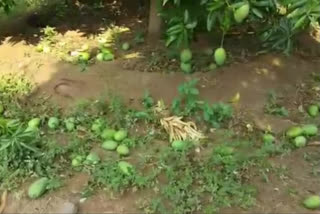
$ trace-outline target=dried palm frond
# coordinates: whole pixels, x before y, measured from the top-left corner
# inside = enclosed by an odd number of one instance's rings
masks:
[[[0,206],[0,214],[3,213],[4,210],[6,206],[7,198],[7,191],[6,190],[2,193],[1,197]]]
[[[173,116],[171,117],[161,118],[160,122],[163,127],[169,135],[169,137],[170,141],[177,140],[186,140],[188,139],[197,141],[201,139],[206,138],[205,137],[202,133],[198,131],[196,126],[195,123],[191,122],[186,122],[182,121],[182,117]]]

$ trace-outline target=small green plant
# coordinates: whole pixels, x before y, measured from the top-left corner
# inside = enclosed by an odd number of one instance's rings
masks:
[[[124,169],[122,165],[116,161],[112,160],[107,161],[102,163],[96,167],[92,171],[92,181],[91,185],[96,186],[101,186],[115,192],[123,192],[129,188],[136,188],[140,189],[151,185],[155,175],[143,176],[139,173],[135,167],[130,167],[130,169]]]
[[[0,82],[0,98],[2,102],[3,103],[14,102],[16,98],[22,97],[28,95],[31,91],[33,87],[32,83],[27,79],[21,75],[14,74],[12,73],[8,73],[10,74],[1,75]]]
[[[6,160],[9,160],[10,163],[11,158],[16,158],[17,154],[19,158],[25,158],[22,156],[28,156],[29,152],[32,152],[37,153],[38,151],[36,147],[35,148],[36,140],[36,132],[32,131],[25,131],[25,127],[24,129],[22,125],[19,125],[15,131],[8,135],[2,135],[0,139],[1,148],[0,146],[0,152],[2,152],[4,156],[2,157]],[[27,152],[26,154],[23,152]]]
[[[199,108],[199,104],[200,104],[198,96],[199,96],[199,91],[196,87],[198,80],[194,79],[192,81],[186,82],[178,86],[179,97],[174,99],[172,103],[171,109],[174,114],[179,115],[192,115]]]
[[[186,213],[203,212],[214,213],[219,211],[221,207],[239,206],[245,208],[252,206],[255,202],[254,197],[256,193],[255,188],[245,183],[246,169],[249,168],[256,157],[245,155],[236,147],[246,146],[247,142],[231,142],[227,145],[221,145],[213,149],[212,153],[200,159],[194,159],[190,154],[191,150],[187,151],[179,152],[169,148],[162,151],[158,159],[158,165],[162,170],[168,181],[161,188],[159,196],[155,199],[151,201],[147,207],[150,213],[156,213],[166,209],[166,213]]]
[[[145,91],[143,97],[142,102],[143,106],[147,109],[150,109],[154,104],[154,99],[151,97],[149,92],[147,91]]]
[[[48,26],[43,29],[42,30],[43,35],[44,33],[44,38],[42,38],[46,41],[54,42],[54,40],[55,42],[54,37],[58,35],[57,31],[56,31],[55,27],[52,27]]]
[[[260,37],[264,47],[268,49],[274,50],[281,51],[288,55],[292,50],[293,45],[292,36],[293,38],[295,32],[293,31],[294,23],[290,22],[287,18],[282,18],[276,23],[271,27],[269,25],[265,28]]]
[[[232,117],[233,111],[232,107],[228,104],[227,104],[220,102],[219,103],[215,103],[211,105],[209,103],[205,103],[203,106],[203,119],[213,127],[215,128],[219,128],[223,122],[224,122]]]
[[[125,116],[127,114],[127,110],[122,100],[119,96],[113,95],[110,96],[109,107],[109,112],[111,112],[113,114],[112,119],[113,121],[111,122],[120,128],[125,126],[126,125],[126,121]]]
[[[265,113],[273,115],[281,116],[286,117],[290,114],[289,113],[287,109],[279,103],[279,97],[274,91],[270,91],[268,94],[268,98],[267,103],[264,108]]]
[[[198,80],[195,79],[188,82],[182,83],[178,88],[179,96],[173,100],[171,108],[172,112],[177,115],[188,116],[192,116],[201,111],[203,115],[202,117],[204,121],[208,123],[215,128],[220,128],[221,124],[231,118],[233,113],[233,110],[231,105],[221,102],[215,103],[211,105],[207,102],[199,99],[199,91],[196,87]]]

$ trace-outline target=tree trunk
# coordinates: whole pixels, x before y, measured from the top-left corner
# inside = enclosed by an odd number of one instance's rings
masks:
[[[148,35],[149,39],[159,39],[161,36],[161,18],[158,13],[158,9],[157,5],[159,0],[150,0],[149,20],[148,25]]]

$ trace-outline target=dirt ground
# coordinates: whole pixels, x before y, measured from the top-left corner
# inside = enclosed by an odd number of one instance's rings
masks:
[[[14,42],[7,37],[0,46],[0,73],[13,72],[22,73],[29,77],[37,86],[34,97],[41,94],[45,94],[55,103],[63,107],[67,107],[79,100],[88,98],[93,99],[113,92],[123,97],[128,104],[139,107],[140,99],[146,89],[157,99],[162,99],[168,104],[177,94],[177,86],[188,79],[199,78],[200,96],[211,101],[227,101],[238,92],[242,95],[237,107],[247,114],[249,120],[262,127],[270,124],[275,132],[279,133],[297,121],[293,120],[277,118],[263,114],[263,107],[266,102],[267,94],[270,89],[274,89],[285,94],[288,102],[288,108],[296,108],[299,104],[290,101],[296,99],[297,86],[310,78],[311,72],[318,72],[320,67],[320,58],[307,58],[296,55],[288,57],[278,54],[267,54],[259,56],[255,56],[244,62],[236,62],[224,67],[220,68],[215,72],[196,72],[190,75],[185,75],[180,72],[169,73],[161,72],[144,72],[124,69],[124,64],[133,59],[121,59],[110,62],[97,63],[88,67],[87,71],[80,72],[79,66],[60,61],[50,56],[35,52],[34,46],[23,40]],[[313,168],[310,162],[304,161],[304,155],[307,151],[320,156],[319,147],[308,147],[296,151],[292,154],[272,159],[272,163],[278,166],[283,166],[284,170],[279,172],[279,176],[274,175],[268,178],[268,182],[264,181],[259,177],[251,179],[258,189],[257,205],[249,210],[233,208],[222,210],[225,214],[238,212],[245,213],[319,213],[319,211],[308,211],[300,205],[301,198],[306,194],[319,194],[320,186],[319,177],[320,167]],[[80,213],[138,213],[137,199],[147,198],[150,193],[146,192],[129,192],[118,198],[112,198],[108,192],[102,191],[87,199],[81,198],[81,194],[88,181],[88,176],[84,174],[76,174],[68,178],[64,187],[54,192],[51,192],[41,199],[33,201],[26,199],[25,195],[26,187],[17,192],[11,193],[10,192],[5,213],[55,213],[55,208],[65,201],[79,203]],[[315,169],[318,176],[311,175]]]
[[[143,93],[147,89],[156,98],[170,102],[176,94],[177,85],[188,79],[195,78],[200,79],[201,91],[201,96],[213,101],[226,101],[238,91],[241,95],[240,108],[246,109],[254,120],[269,123],[280,132],[293,123],[270,117],[265,118],[262,113],[263,106],[266,100],[266,95],[269,89],[275,89],[294,96],[296,91],[296,85],[309,77],[310,73],[320,68],[320,61],[312,61],[293,56],[288,58],[280,55],[269,54],[257,57],[244,64],[235,64],[222,68],[216,73],[197,73],[187,76],[179,72],[170,74],[153,72],[153,73],[125,70],[121,69],[122,60],[106,63],[101,63],[91,66],[88,71],[81,73],[78,66],[63,63],[39,54],[34,54],[31,47],[20,42],[16,44],[6,43],[0,46],[0,57],[1,61],[0,70],[4,72],[22,72],[34,80],[38,87],[37,93],[44,93],[51,96],[52,100],[61,106],[67,106],[80,99],[97,97],[109,92],[115,92],[125,98],[128,103],[138,104]],[[320,189],[320,185],[316,177],[310,175],[312,166],[303,160],[303,154],[307,151],[312,151],[318,148],[308,148],[297,151],[292,155],[275,159],[274,163],[288,167],[288,173],[281,179],[273,176],[268,184],[260,180],[256,181],[259,190],[257,206],[251,211],[267,213],[279,212],[283,213],[300,212],[306,212],[299,204],[299,195],[308,192],[316,193]],[[38,213],[53,212],[56,205],[66,200],[79,201],[81,192],[88,180],[87,176],[80,174],[70,178],[64,188],[56,192],[52,192],[42,199],[35,201],[24,199],[24,190],[18,193],[12,193],[9,198],[6,213],[27,212],[34,212]],[[142,193],[129,193],[119,199],[112,199],[104,192],[100,192],[80,203],[80,213],[91,213],[138,212],[134,199],[138,198],[137,194],[146,195]],[[54,90],[57,85],[66,82],[71,83],[58,91]],[[293,197],[287,189],[295,189]]]

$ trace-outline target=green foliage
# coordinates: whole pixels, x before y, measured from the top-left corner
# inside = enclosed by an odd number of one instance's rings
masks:
[[[173,100],[171,108],[174,114],[179,115],[189,115],[193,114],[197,110],[199,106],[198,99],[199,91],[196,87],[198,80],[194,79],[192,81],[186,82],[178,86],[179,97]]]
[[[219,128],[221,123],[224,122],[232,117],[233,111],[232,107],[228,104],[227,104],[220,102],[219,103],[215,103],[211,105],[209,103],[205,103],[203,106],[203,117],[204,121],[208,122],[210,125],[216,128]]]
[[[166,42],[166,46],[170,46],[173,42],[178,47],[188,47],[189,42],[192,38],[194,30],[195,29],[197,25],[197,21],[195,20],[191,20],[188,10],[185,10],[183,17],[177,17],[177,16],[169,20],[168,25],[169,26],[166,32],[166,34],[168,38]]]
[[[136,168],[130,168],[130,174],[123,173],[119,167],[117,162],[113,160],[109,160],[92,169],[92,182],[91,180],[93,186],[101,186],[110,190],[118,192],[122,192],[129,188],[141,188],[146,187],[151,185],[155,175],[144,176],[139,173]]]
[[[20,125],[14,129],[12,133],[6,135],[2,135],[0,138],[0,145],[1,143],[0,151],[2,155],[1,156],[1,160],[2,162],[7,161],[9,165],[12,164],[10,163],[20,165],[23,161],[24,163],[24,158],[28,158],[26,157],[31,156],[34,154],[37,155],[38,151],[36,147],[36,145],[39,141],[38,142],[36,136],[36,132],[30,131],[26,132],[24,128]],[[9,132],[12,132],[11,131],[9,127]],[[18,160],[18,162],[15,161]]]
[[[15,98],[22,97],[30,93],[32,89],[32,85],[30,81],[21,75],[13,74],[15,73],[9,73],[11,74],[1,75],[0,82],[0,98],[2,102],[10,102],[14,101]]]
[[[20,125],[14,128],[14,132],[2,135],[0,139],[1,151],[0,159],[2,163],[0,170],[0,181],[9,189],[13,188],[13,183],[22,181],[26,175],[35,174],[39,176],[55,176],[63,166],[62,161],[59,157],[65,153],[64,149],[59,146],[54,142],[46,141],[40,138],[37,132],[30,131],[26,132],[22,125]],[[14,173],[15,175],[14,179],[10,178]]]
[[[152,97],[151,97],[149,92],[148,91],[144,91],[146,92],[144,93],[142,102],[143,106],[147,109],[151,108],[154,104],[154,101]]]
[[[194,79],[192,80],[181,84],[178,88],[179,96],[173,100],[171,108],[172,112],[176,115],[189,116],[195,115],[201,111],[203,112],[202,115],[203,120],[211,125],[212,127],[219,128],[221,124],[231,118],[233,113],[233,110],[231,106],[222,102],[215,103],[211,105],[207,102],[199,99],[199,91],[196,87],[198,80]]]
[[[289,54],[292,50],[293,42],[292,38],[294,35],[293,27],[293,23],[287,19],[286,18],[282,18],[277,22],[273,23],[272,27],[268,25],[266,27],[260,37],[263,43],[263,46],[268,49],[278,50],[280,51],[284,51],[285,54]]]
[[[245,169],[251,164],[252,156],[243,155],[241,151],[225,154],[220,154],[220,152],[225,146],[221,145],[219,149],[215,149],[209,156],[199,159],[194,158],[187,152],[177,152],[173,150],[164,150],[159,158],[158,164],[163,170],[167,181],[162,188],[158,197],[150,202],[149,209],[153,208],[155,213],[161,212],[168,213],[187,213],[204,212],[213,213],[218,212],[221,207],[238,206],[246,208],[251,206],[255,203],[254,196],[256,192],[254,188],[245,183],[243,178]]]
[[[114,115],[112,123],[113,122],[116,126],[120,127],[119,128],[124,126],[125,124],[125,118],[122,116],[126,114],[127,110],[124,105],[122,100],[119,96],[111,95],[110,98],[109,107],[109,111]]]
[[[57,32],[55,28],[53,27],[48,26],[43,29],[42,30],[43,35],[44,33],[44,38],[42,38],[46,41],[53,42],[51,43],[55,42],[54,37],[57,36],[58,33]]]
[[[282,107],[279,103],[279,99],[280,99],[278,95],[273,91],[272,91],[268,93],[268,99],[266,104],[264,108],[265,113],[269,114],[274,115],[280,116],[287,117],[289,114],[288,110],[283,106]]]
[[[280,1],[258,0],[251,0],[247,1],[239,0],[204,0],[196,2],[188,0],[162,0],[162,14],[167,24],[167,46],[175,43],[178,47],[187,46],[196,30],[201,29],[201,26],[205,25],[208,32],[220,30],[223,35],[230,31],[234,27],[241,25],[247,25],[247,22],[255,24],[259,23],[258,27],[264,27],[261,38],[263,45],[269,49],[278,50],[288,53],[291,51],[294,40],[294,36],[298,33],[306,29],[309,25],[316,26],[320,16],[320,8],[318,0],[284,0]],[[247,13],[248,5],[249,7],[249,15]],[[247,5],[245,11],[243,5]],[[223,45],[223,37],[221,42]]]
[[[13,0],[0,0],[0,9],[2,9],[7,13],[9,13],[13,6],[15,6],[15,1]]]

